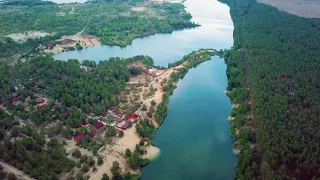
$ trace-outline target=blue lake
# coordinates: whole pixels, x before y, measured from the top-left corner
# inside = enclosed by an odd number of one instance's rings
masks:
[[[222,58],[215,56],[209,61],[205,62],[190,70],[183,80],[180,80],[177,87],[170,98],[168,115],[156,135],[154,139],[161,152],[158,158],[142,169],[142,179],[145,180],[205,180],[207,179],[226,180],[235,178],[235,172],[234,168],[237,158],[233,151],[233,141],[229,134],[230,122],[226,119],[231,111],[231,104],[228,98],[224,92],[227,85],[226,66]],[[73,51],[65,52],[54,55],[54,59],[65,60],[69,59],[90,60],[98,61],[107,59],[110,57],[129,57],[137,55],[148,55],[153,57],[156,65],[167,66],[168,62],[173,62],[179,60],[185,55],[200,48],[208,48],[223,49],[232,47],[233,43],[233,24],[229,12],[229,7],[215,0],[187,0],[184,4],[193,17],[192,21],[203,25],[197,28],[180,31],[176,31],[171,34],[158,34],[134,40],[132,44],[124,48],[113,46],[101,45],[77,51]]]
[[[148,55],[154,58],[156,65],[167,66],[168,63],[176,61],[180,59],[185,55],[200,48],[214,48],[219,50],[221,49],[230,48],[233,44],[233,24],[229,12],[229,7],[215,0],[188,0],[185,2],[186,10],[191,13],[194,18],[191,20],[202,25],[198,28],[188,29],[180,31],[175,31],[170,34],[158,34],[134,40],[131,45],[123,48],[116,46],[100,45],[81,50],[79,50],[64,52],[54,55],[54,59],[65,60],[69,59],[90,60],[94,60],[98,62],[101,60],[105,60],[111,57],[131,57],[137,55]]]

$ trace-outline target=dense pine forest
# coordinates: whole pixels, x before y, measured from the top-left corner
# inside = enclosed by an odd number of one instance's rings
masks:
[[[320,19],[308,19],[288,14],[268,5],[258,3],[252,0],[224,0],[229,5],[235,28],[234,33],[234,50],[227,59],[229,81],[228,90],[232,91],[229,95],[234,103],[240,103],[240,107],[231,114],[235,117],[231,131],[236,141],[236,148],[240,150],[236,171],[237,179],[316,179],[320,177],[320,156],[319,145],[320,136],[319,131],[320,125],[319,121],[320,109],[320,62]]]

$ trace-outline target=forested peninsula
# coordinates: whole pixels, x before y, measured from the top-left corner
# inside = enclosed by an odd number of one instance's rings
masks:
[[[235,140],[235,148],[238,153],[238,162],[236,168],[236,179],[318,179],[320,175],[319,134],[320,90],[319,72],[320,66],[319,62],[320,58],[320,20],[304,18],[282,12],[271,6],[258,3],[254,0],[221,0],[230,6],[230,11],[234,24],[234,49],[227,58],[227,73],[229,81],[227,91],[233,103],[238,104],[232,113],[230,119],[232,123],[231,133]]]

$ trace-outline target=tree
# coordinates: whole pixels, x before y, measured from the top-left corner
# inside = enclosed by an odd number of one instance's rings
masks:
[[[125,155],[126,157],[130,157],[132,153],[130,149],[127,148],[125,151]]]
[[[98,156],[98,160],[97,163],[98,165],[102,165],[103,163],[103,158],[100,156]]]
[[[85,173],[89,171],[89,168],[87,164],[84,164],[82,167],[82,171]]]
[[[107,130],[106,128],[105,136],[109,138],[110,137],[112,137],[116,135],[116,128],[113,126],[106,126]]]
[[[88,161],[88,165],[91,166],[95,165],[95,160],[91,157],[89,157]]]
[[[74,149],[72,153],[73,158],[74,157],[79,158],[81,157],[81,153],[79,149]]]
[[[145,144],[143,140],[141,139],[139,143],[140,146],[144,146],[144,144]]]
[[[147,106],[144,104],[143,103],[141,110],[143,111],[147,111]]]
[[[132,155],[129,157],[128,162],[129,167],[135,170],[139,168],[140,167],[140,163],[141,159],[139,155],[135,150]]]
[[[124,136],[124,133],[122,129],[119,133],[119,135],[118,135],[120,138]]]
[[[113,164],[111,168],[111,171],[113,175],[117,175],[120,174],[121,170],[118,162],[117,161],[113,161]]]
[[[156,104],[156,103],[153,99],[151,102],[152,107],[153,106],[157,105]]]
[[[19,134],[19,127],[17,126],[13,126],[11,130],[11,136],[13,137],[17,137]]]

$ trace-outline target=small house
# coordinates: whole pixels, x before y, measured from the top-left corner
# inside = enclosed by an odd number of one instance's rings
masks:
[[[39,104],[44,102],[44,99],[41,97],[37,97],[35,101],[37,101],[35,102]]]
[[[130,124],[129,125],[129,121],[122,121],[116,125],[117,127],[124,130],[128,129]]]
[[[100,121],[98,123],[97,121],[94,125],[94,127],[98,130],[102,128],[103,126],[104,128],[104,124]]]
[[[73,137],[75,141],[77,141],[81,140],[84,136],[84,134],[80,133],[74,136]]]
[[[22,99],[22,97],[20,96],[14,96],[16,97],[12,97],[11,101],[13,102],[11,103],[16,103],[18,101]]]
[[[133,120],[138,117],[140,116],[134,113],[132,115],[131,113],[128,117],[128,120]]]
[[[46,104],[45,104],[41,106],[40,105],[37,109],[37,112],[41,112],[46,106]]]
[[[70,114],[70,109],[67,108],[65,112],[65,115],[68,117]]]
[[[85,126],[88,125],[88,121],[84,119],[81,121],[83,123],[81,124]]]

